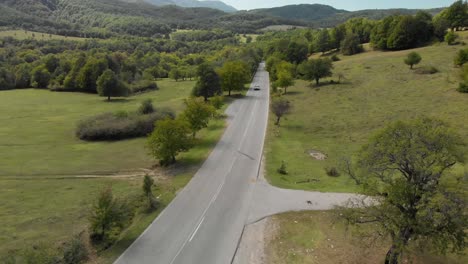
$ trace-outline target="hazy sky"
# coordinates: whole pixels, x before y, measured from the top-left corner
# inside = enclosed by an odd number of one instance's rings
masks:
[[[304,3],[316,3],[330,5],[336,8],[354,11],[352,10],[372,9],[395,8],[431,8],[448,6],[456,0],[221,0],[224,2],[240,10],[249,9],[272,7]]]

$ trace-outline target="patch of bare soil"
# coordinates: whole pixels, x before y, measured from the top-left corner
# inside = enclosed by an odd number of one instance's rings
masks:
[[[317,160],[325,160],[327,159],[327,155],[319,151],[315,150],[308,150],[307,153],[312,157]]]

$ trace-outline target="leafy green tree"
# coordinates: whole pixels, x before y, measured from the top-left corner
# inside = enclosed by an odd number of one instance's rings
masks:
[[[452,130],[444,123],[440,121],[425,118],[407,122],[398,122],[387,127],[371,138],[370,142],[361,149],[357,164],[360,172],[358,176],[362,183],[364,193],[374,198],[372,202],[365,202],[365,198],[350,203],[348,208],[343,208],[338,212],[351,224],[372,224],[379,228],[381,233],[390,237],[391,245],[386,255],[385,264],[398,264],[403,253],[411,244],[423,241],[438,251],[445,252],[448,248],[457,251],[463,251],[465,247],[466,231],[468,227],[468,218],[466,214],[466,197],[462,196],[467,183],[460,179],[446,180],[451,176],[447,171],[459,162],[463,162],[464,144],[460,136]],[[451,185],[451,181],[457,182]]]
[[[170,78],[175,80],[176,82],[183,78],[183,74],[181,70],[178,69],[180,68],[174,67],[173,67],[169,73],[169,76]]]
[[[154,158],[159,159],[161,165],[166,166],[176,162],[176,157],[179,153],[188,151],[193,146],[193,140],[190,135],[192,132],[188,123],[184,120],[180,118],[174,120],[167,117],[166,119],[156,122],[155,129],[148,138],[147,146],[151,154]]]
[[[413,69],[413,66],[419,64],[421,62],[422,58],[417,52],[412,52],[408,54],[404,61],[405,64],[410,66],[410,69]]]
[[[48,85],[51,78],[51,75],[44,65],[39,65],[32,70],[31,74],[31,78],[32,86],[36,88],[47,88]]]
[[[314,45],[317,50],[318,51],[324,53],[330,49],[330,37],[329,33],[327,29],[322,29],[318,34]]]
[[[222,93],[220,78],[218,74],[211,65],[207,63],[203,63],[198,67],[197,71],[198,79],[196,84],[192,92],[193,96],[202,96],[206,102],[210,97],[218,95]]]
[[[278,87],[284,88],[285,92],[286,95],[287,91],[287,88],[293,85],[294,85],[294,67],[292,64],[285,61],[283,61],[276,65],[276,71],[277,79],[274,84]]]
[[[288,46],[287,50],[286,51],[286,55],[287,61],[293,63],[298,64],[308,59],[308,47],[306,43],[302,43],[294,41],[291,41]]]
[[[107,60],[103,59],[104,58],[99,59],[90,57],[84,65],[80,70],[78,74],[76,79],[76,83],[79,89],[83,91],[96,93],[97,89],[97,80],[103,73],[108,67]]]
[[[461,27],[466,26],[468,22],[468,3],[465,1],[460,0],[455,2],[451,5],[451,6],[443,11],[442,16],[449,21],[449,24],[452,29],[457,29]]]
[[[121,82],[113,71],[109,69],[106,69],[98,79],[97,82],[97,90],[99,95],[107,97],[107,100],[110,101],[111,97],[114,97],[127,96],[129,91],[127,87]]]
[[[18,88],[27,88],[31,87],[31,72],[32,68],[30,64],[26,63],[24,63],[17,66],[16,65],[15,72],[15,87]]]
[[[326,58],[324,59],[313,59],[305,62],[300,65],[299,64],[298,70],[299,72],[305,80],[309,80],[310,81],[314,80],[316,81],[316,85],[319,85],[319,82],[321,78],[323,78],[331,76],[333,67],[332,62],[330,59]]]
[[[244,62],[240,61],[230,61],[226,63],[220,68],[218,72],[221,78],[221,86],[223,90],[228,91],[229,96],[231,95],[231,91],[240,91],[245,88],[245,84],[250,81],[250,72],[248,71],[248,67]]]
[[[341,44],[341,50],[344,55],[353,55],[359,53],[363,51],[363,47],[360,43],[359,36],[356,34],[349,32],[345,35],[345,37]]]
[[[195,138],[197,132],[203,128],[207,127],[210,120],[216,112],[214,106],[208,103],[201,98],[190,98],[185,100],[185,105],[186,107],[181,116],[184,120],[186,120],[189,125],[192,132],[192,136]]]
[[[52,73],[58,68],[60,64],[60,60],[54,55],[49,55],[45,57],[44,62],[46,69],[51,73]]]
[[[344,40],[346,35],[347,35],[346,26],[345,24],[341,24],[337,26],[330,31],[330,45],[332,49],[341,49],[343,40]]]
[[[15,83],[14,82],[15,80],[13,74],[5,68],[4,67],[0,67],[0,90],[6,90],[11,89],[15,87]]]
[[[440,41],[443,41],[448,29],[450,28],[450,23],[443,15],[439,14],[440,15],[435,16],[433,20],[434,34]]]
[[[118,234],[124,226],[130,216],[130,213],[124,204],[115,199],[111,188],[110,187],[103,190],[99,195],[97,200],[92,209],[90,219],[90,233],[91,237],[94,242],[102,242],[110,244],[116,240]]]
[[[457,39],[459,38],[458,34],[456,34],[456,33],[452,31],[448,31],[444,38],[445,42],[447,42],[448,45],[453,45],[455,44]]]
[[[291,107],[290,102],[283,98],[274,99],[271,105],[272,112],[275,114],[276,118],[275,125],[279,126],[281,118],[286,114],[289,113]]]

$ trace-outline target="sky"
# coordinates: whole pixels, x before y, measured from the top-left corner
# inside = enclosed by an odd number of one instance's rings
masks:
[[[220,0],[226,3],[233,6],[237,9],[242,10],[261,8],[265,8],[304,3],[312,4],[314,3],[330,5],[338,9],[343,9],[351,11],[366,9],[375,9],[398,8],[408,8],[423,9],[449,6],[456,0]]]

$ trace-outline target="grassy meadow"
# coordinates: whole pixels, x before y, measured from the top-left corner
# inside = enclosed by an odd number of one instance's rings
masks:
[[[116,197],[140,197],[142,193],[142,177],[136,175],[140,168],[148,168],[157,163],[148,156],[144,147],[146,138],[119,141],[90,143],[78,140],[74,134],[76,123],[83,118],[104,112],[127,111],[135,111],[143,99],[152,98],[155,107],[169,107],[177,111],[182,109],[184,99],[190,94],[194,81],[177,82],[170,80],[163,80],[158,82],[160,90],[146,93],[108,103],[105,99],[95,95],[76,93],[62,93],[31,89],[2,91],[0,98],[0,117],[2,121],[0,147],[0,200],[4,201],[0,205],[0,259],[9,252],[36,246],[58,247],[72,236],[85,230],[88,222],[89,211],[99,192],[104,188],[112,186]],[[178,157],[179,164],[166,169],[156,168],[153,172],[156,186],[153,193],[162,201],[159,211],[148,213],[140,210],[132,224],[122,235],[120,241],[99,257],[94,256],[93,261],[97,263],[112,263],[153,220],[159,213],[175,196],[178,190],[186,185],[217,142],[225,127],[225,119],[219,118],[211,121],[208,127],[200,131],[194,148]],[[120,174],[119,176],[109,175],[111,173]]]
[[[444,120],[464,138],[468,138],[468,95],[457,92],[459,69],[454,67],[453,60],[457,51],[466,47],[460,46],[452,46],[443,43],[408,51],[391,52],[371,51],[352,56],[339,56],[341,60],[334,63],[333,77],[322,80],[323,85],[317,87],[309,82],[298,80],[294,86],[289,88],[286,97],[292,104],[291,113],[282,120],[280,128],[274,125],[274,115],[270,113],[270,119],[265,152],[266,156],[267,178],[272,184],[283,188],[341,192],[355,192],[359,191],[355,184],[345,174],[338,177],[328,177],[325,172],[325,167],[336,167],[340,159],[354,155],[367,141],[371,135],[391,122],[425,116]],[[412,70],[402,62],[410,51],[417,51],[423,58],[422,62]],[[415,70],[425,66],[434,66],[440,71],[432,75],[417,74]],[[327,160],[316,160],[308,154],[314,150],[327,155]],[[282,160],[286,162],[289,175],[282,175],[277,172]],[[342,74],[346,79],[340,84],[329,84],[330,80],[338,80],[338,74]],[[458,174],[468,170],[468,166],[459,165],[455,170]]]
[[[99,97],[93,94],[73,93],[63,93],[32,89],[2,91],[0,98],[0,119],[2,123],[0,131],[0,177],[9,176],[54,176],[93,174],[106,174],[131,169],[145,168],[154,163],[144,148],[145,139],[141,138],[114,142],[88,142],[79,140],[75,135],[75,129],[78,122],[83,119],[105,112],[130,111],[136,111],[144,99],[151,98],[155,107],[168,107],[177,111],[182,109],[184,99],[189,95],[194,84],[192,81],[178,82],[170,80],[163,80],[158,82],[160,90],[149,92],[126,98],[105,102],[106,98]]]
[[[385,255],[389,247],[389,242],[381,238],[368,237],[362,235],[373,231],[372,227],[348,227],[342,222],[338,221],[332,212],[318,211],[314,212],[301,212],[289,213],[273,216],[274,223],[274,227],[269,228],[273,234],[271,240],[267,243],[265,254],[267,256],[266,263],[277,264],[287,263],[292,264],[333,264],[337,263],[358,264],[367,264],[384,263]],[[421,251],[413,247],[409,252],[405,253],[406,262],[401,263],[426,264],[456,264],[467,263],[468,257],[456,255],[439,256],[427,251]]]
[[[23,30],[8,30],[4,31],[0,31],[0,38],[5,37],[11,37],[20,40],[30,39],[43,40],[67,40],[82,41],[87,39],[85,38],[75,37],[71,37],[59,35],[44,33],[31,31]]]

